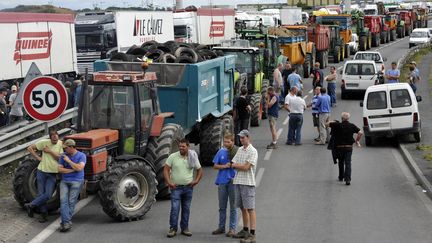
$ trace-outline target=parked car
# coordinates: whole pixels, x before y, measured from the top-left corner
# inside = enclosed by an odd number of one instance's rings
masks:
[[[359,49],[358,42],[358,38],[357,34],[353,33],[351,36],[351,40],[348,44],[350,49],[350,53],[354,55],[357,51],[358,53],[358,47]]]
[[[384,81],[385,65],[384,62],[388,61],[386,57],[382,57],[381,53],[376,51],[362,51],[356,53],[353,59],[356,60],[370,60],[375,62],[376,67],[377,71],[381,73],[383,75],[380,75],[380,82],[381,84],[385,82]]]
[[[360,104],[363,108],[363,128],[365,135],[365,140],[366,146],[370,146],[372,143],[372,139],[378,137],[392,137],[398,135],[413,134],[415,141],[420,143],[421,137],[421,121],[417,102],[421,102],[421,96],[416,96],[408,83],[397,83],[395,84],[387,84],[372,86],[367,89],[363,100]]]
[[[341,95],[342,99],[346,99],[348,93],[359,92],[364,92],[367,88],[376,84],[379,84],[382,74],[378,73],[376,66],[374,61],[366,60],[350,60],[352,61],[347,61],[344,65],[343,71],[341,72],[342,76]]]
[[[430,32],[430,29],[426,28],[416,28],[418,29],[414,29],[410,36],[409,41],[409,48],[410,48],[417,45],[429,43],[431,42],[431,38],[432,36]]]

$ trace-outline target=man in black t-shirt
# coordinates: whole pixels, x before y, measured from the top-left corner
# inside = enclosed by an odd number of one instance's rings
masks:
[[[341,115],[342,122],[340,123],[333,121],[329,122],[327,126],[331,127],[334,138],[334,146],[336,150],[336,155],[338,160],[339,170],[339,175],[338,177],[339,181],[345,180],[346,185],[350,185],[351,181],[351,159],[353,150],[353,146],[354,142],[360,148],[360,144],[359,142],[363,134],[357,126],[349,122],[350,114],[347,112],[343,112]],[[357,134],[354,141],[353,134]]]
[[[233,115],[233,116],[235,123],[235,129],[236,127],[235,134],[237,134],[244,129],[248,130],[249,122],[251,107],[249,103],[246,98],[246,96],[248,92],[248,90],[246,86],[242,86],[241,89],[241,94],[236,100],[234,104]],[[236,136],[236,145],[240,145],[240,141],[238,136]]]
[[[282,72],[283,83],[284,88],[282,96],[284,97],[289,94],[288,93],[290,89],[290,85],[288,81],[288,77],[293,71],[291,65],[292,64],[287,63],[285,66],[284,70]]]

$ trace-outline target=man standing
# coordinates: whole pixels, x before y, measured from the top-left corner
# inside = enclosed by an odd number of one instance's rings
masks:
[[[298,69],[294,68],[292,73],[288,76],[288,81],[291,88],[295,86],[296,86],[298,90],[302,90],[303,85],[301,84],[303,83],[301,78],[299,74],[297,74],[297,70]]]
[[[410,66],[409,69],[410,69],[409,84],[411,87],[414,93],[416,93],[417,88],[416,84],[418,81],[418,76],[416,72],[415,73],[415,68],[414,66]]]
[[[84,169],[86,162],[86,155],[76,149],[76,145],[75,141],[71,139],[67,139],[63,144],[63,148],[65,152],[59,159],[58,171],[62,174],[62,179],[60,185],[60,208],[61,218],[60,231],[65,232],[69,231],[72,227],[72,218],[77,201],[81,191],[84,180]]]
[[[314,90],[314,95],[312,99],[310,104],[307,106],[312,108],[312,114],[313,122],[313,126],[317,128],[318,135],[317,138],[314,139],[316,143],[320,141],[320,137],[319,132],[320,134],[319,123],[319,110],[316,104],[320,95],[321,89],[321,87],[317,86]]]
[[[38,193],[36,198],[31,202],[24,205],[29,217],[33,217],[34,210],[37,206],[42,216],[41,222],[46,222],[46,218],[48,214],[46,203],[51,197],[55,188],[56,180],[56,175],[58,172],[58,160],[60,156],[63,152],[62,141],[60,141],[57,131],[53,130],[49,134],[49,139],[43,139],[28,147],[27,149],[32,156],[40,162],[37,168],[36,178]],[[42,156],[41,158],[36,151],[42,151]]]
[[[418,82],[420,79],[420,72],[418,68],[417,69],[417,65],[415,61],[411,61],[411,66],[415,67],[414,68],[414,70],[417,76]]]
[[[233,118],[235,122],[235,129],[237,133],[245,129],[247,130],[249,126],[249,122],[250,116],[251,107],[248,102],[246,98],[248,91],[247,87],[242,85],[241,90],[241,94],[236,100],[234,105],[233,114]],[[236,139],[236,144],[240,146],[240,141],[238,137]]]
[[[281,72],[283,68],[283,64],[281,63],[279,63],[273,73],[273,85],[276,94],[280,95],[283,88],[282,72],[281,74]]]
[[[392,67],[391,70],[388,70],[386,76],[388,84],[389,83],[398,83],[399,81],[400,76],[400,72],[397,68],[397,64],[396,62],[392,62],[391,67]]]
[[[292,99],[289,103],[290,114],[289,115],[289,127],[287,144],[290,145],[294,144],[297,146],[301,145],[301,129],[303,122],[303,114],[306,107],[306,103],[302,97],[302,91],[298,91],[296,97]]]
[[[215,156],[213,160],[214,165],[213,168],[218,170],[218,172],[215,183],[218,187],[219,215],[219,228],[211,233],[215,235],[225,233],[226,218],[227,204],[229,199],[230,209],[229,226],[229,230],[226,235],[228,237],[232,237],[235,235],[235,231],[237,224],[237,209],[235,206],[235,189],[233,184],[233,180],[236,174],[235,170],[231,168],[231,163],[232,159],[237,152],[238,148],[234,144],[234,134],[225,134],[224,139],[224,147],[219,150]]]
[[[292,72],[291,64],[287,63],[285,66],[284,70],[282,72],[283,84],[284,88],[283,97],[285,97],[288,93],[290,89],[289,83],[288,81],[288,77]]]
[[[193,187],[197,185],[201,179],[203,174],[202,169],[195,151],[189,149],[189,141],[185,138],[180,140],[179,145],[179,151],[170,155],[166,161],[164,168],[164,180],[171,190],[171,201],[170,224],[170,229],[167,235],[168,239],[176,236],[178,225],[178,220],[181,207],[181,222],[180,220],[181,234],[191,237],[193,233],[188,229],[189,223],[190,209],[193,193]],[[194,171],[198,171],[194,180]]]
[[[7,110],[7,104],[5,98],[7,94],[7,89],[3,87],[1,87],[0,90],[0,127],[2,127],[6,125],[7,123],[7,115],[8,117]]]
[[[314,144],[319,145],[324,145],[328,142],[330,138],[329,134],[329,130],[326,124],[329,120],[331,109],[331,105],[330,96],[326,94],[326,90],[325,88],[321,88],[321,94],[318,98],[316,105],[318,109],[319,115],[319,121],[320,125],[319,129],[320,133],[320,141],[319,141]]]
[[[17,121],[19,121],[23,119],[23,115],[22,106],[14,103],[17,97],[17,87],[18,86],[14,85],[11,87],[12,93],[9,98],[9,106],[11,107],[10,114],[9,112],[10,117],[9,120],[11,124]]]
[[[239,135],[243,146],[238,149],[238,151],[232,160],[232,168],[236,169],[237,173],[234,179],[233,183],[235,186],[236,206],[241,209],[243,222],[243,229],[234,236],[234,238],[242,238],[241,243],[252,243],[256,241],[255,237],[256,223],[255,198],[255,185],[256,187],[255,177],[258,155],[257,151],[250,142],[250,134],[248,130],[243,130],[237,135]]]
[[[363,134],[357,126],[349,122],[350,114],[347,112],[343,112],[341,115],[342,123],[332,121],[326,125],[330,126],[335,137],[335,144],[336,152],[338,160],[339,172],[338,180],[341,181],[345,179],[346,185],[350,185],[351,181],[351,160],[353,149],[353,142],[360,148],[360,144],[359,142]],[[353,139],[353,134],[357,134],[356,139]]]
[[[311,77],[313,78],[313,87],[316,88],[318,86],[323,87],[323,83],[324,77],[323,71],[320,68],[320,63],[318,62],[317,61],[314,65],[314,67],[311,73]]]
[[[325,77],[325,81],[327,81],[327,87],[328,95],[330,96],[331,100],[331,107],[336,106],[336,83],[337,77],[336,68],[333,66],[331,66],[330,69],[330,73],[329,75]]]
[[[276,125],[278,117],[279,111],[279,104],[278,100],[279,100],[278,94],[277,96],[273,87],[269,87],[266,92],[268,92],[266,97],[267,101],[268,116],[271,134],[272,136],[272,141],[267,147],[267,149],[276,149],[277,147],[277,136]]]

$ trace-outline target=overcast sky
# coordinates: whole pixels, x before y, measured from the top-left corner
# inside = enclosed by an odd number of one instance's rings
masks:
[[[12,8],[18,5],[34,5],[51,4],[57,6],[73,9],[93,8],[95,5],[104,8],[111,6],[125,7],[134,6],[140,6],[143,4],[152,3],[156,5],[163,6],[172,6],[175,0],[86,0],[20,0],[0,0],[0,9],[7,8]],[[208,5],[211,1],[214,4],[227,4],[229,5],[243,3],[285,3],[285,0],[184,0],[184,6],[194,5],[197,6],[204,5]]]

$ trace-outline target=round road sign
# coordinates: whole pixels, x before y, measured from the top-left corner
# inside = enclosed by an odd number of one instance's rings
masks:
[[[37,120],[44,121],[51,121],[57,119],[65,110],[67,106],[68,102],[68,97],[67,92],[65,88],[60,81],[51,77],[46,76],[42,76],[34,79],[29,82],[24,89],[23,94],[23,105],[27,113],[33,118]]]

